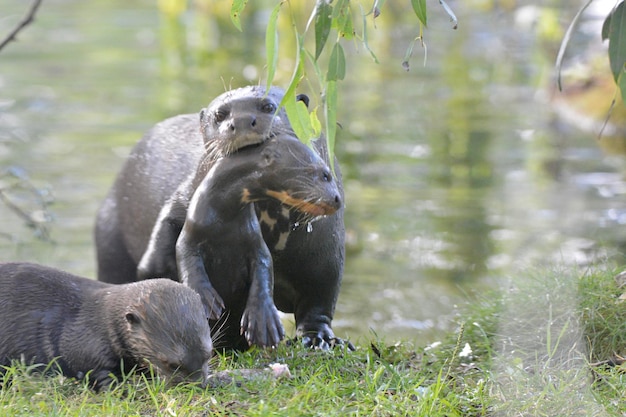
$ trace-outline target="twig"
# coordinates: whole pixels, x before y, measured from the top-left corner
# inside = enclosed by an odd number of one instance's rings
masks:
[[[6,206],[10,209],[21,218],[30,227],[35,227],[35,223],[27,212],[23,210],[17,205],[12,202],[5,193],[3,189],[0,189],[0,199],[4,204]]]
[[[612,357],[606,360],[601,361],[593,363],[588,364],[593,367],[604,366],[619,366],[625,363],[626,363],[626,358],[623,357],[615,353]]]
[[[34,186],[26,176],[9,168],[6,173],[0,173],[0,180],[5,176],[12,176],[20,180],[16,183],[4,187],[0,186],[0,202],[24,221],[25,225],[35,230],[37,236],[45,241],[51,241],[50,233],[46,225],[50,220],[51,217],[47,207],[49,202],[42,196],[42,192]],[[26,191],[32,195],[38,200],[37,203],[40,207],[39,211],[35,211],[29,212],[12,201],[9,192],[14,189]],[[0,232],[0,236],[7,234]],[[43,214],[40,216],[35,216],[40,213]]]
[[[593,0],[589,0],[576,14],[573,19],[568,28],[563,38],[558,52],[556,61],[555,65],[557,74],[557,86],[559,91],[562,91],[561,76],[561,69],[563,62],[565,51],[570,41],[573,32],[580,18],[589,5],[591,4]]]
[[[34,0],[28,13],[17,25],[4,39],[0,44],[0,50],[2,50],[10,41],[15,40],[16,36],[20,31],[34,20],[34,16],[42,1],[43,0]]]

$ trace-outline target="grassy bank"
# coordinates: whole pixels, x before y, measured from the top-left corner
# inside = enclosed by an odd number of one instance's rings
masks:
[[[614,279],[615,271],[550,271],[515,277],[504,292],[477,295],[457,316],[457,330],[446,339],[428,346],[415,346],[409,343],[374,340],[360,344],[354,353],[339,349],[329,352],[312,351],[284,344],[275,350],[254,350],[241,354],[217,355],[213,366],[216,372],[227,371],[229,376],[205,390],[192,386],[167,387],[158,381],[134,374],[111,391],[96,394],[80,382],[59,376],[42,378],[19,367],[7,370],[12,382],[0,390],[0,415],[127,416],[178,416],[229,415],[262,416],[272,415],[299,416],[365,415],[414,416],[626,416],[626,375],[624,368],[604,362],[618,354],[626,354],[626,303],[620,303],[619,298],[626,288],[619,288]],[[270,372],[248,370],[266,368],[271,362],[288,365],[291,376],[274,377]]]

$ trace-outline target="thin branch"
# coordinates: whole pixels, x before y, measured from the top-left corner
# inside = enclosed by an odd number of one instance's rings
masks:
[[[37,10],[41,4],[42,0],[34,0],[28,13],[17,25],[0,43],[0,50],[2,50],[7,44],[15,39],[17,34],[25,27],[33,21]]]
[[[573,32],[580,18],[589,5],[591,4],[593,0],[589,0],[576,14],[572,20],[563,38],[558,52],[556,61],[555,65],[557,74],[557,82],[558,90],[562,92],[561,75],[561,69],[563,62],[565,51],[568,45]]]
[[[10,209],[16,214],[30,227],[36,226],[31,217],[27,212],[23,210],[17,205],[13,203],[5,193],[3,189],[0,189],[0,200]]]
[[[35,230],[36,236],[45,241],[52,242],[47,225],[52,219],[51,214],[47,208],[52,201],[47,192],[43,189],[35,187],[24,172],[19,167],[10,167],[0,174],[0,205],[3,205],[23,220],[26,226]],[[27,193],[31,198],[25,203],[30,204],[35,203],[38,207],[33,210],[26,209],[15,203],[11,196],[12,190],[21,193]],[[0,231],[0,237],[7,234]],[[4,177],[8,177],[9,181],[3,181]]]

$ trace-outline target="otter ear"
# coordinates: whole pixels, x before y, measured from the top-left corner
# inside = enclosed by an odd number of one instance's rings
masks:
[[[296,97],[296,101],[302,101],[308,109],[309,103],[309,97],[305,94],[298,94]]]

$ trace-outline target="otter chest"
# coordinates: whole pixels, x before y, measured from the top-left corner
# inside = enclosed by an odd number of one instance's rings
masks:
[[[255,208],[261,227],[264,240],[270,250],[280,251],[285,249],[290,234],[294,226],[291,216],[290,210],[286,207],[278,203],[271,201],[260,201],[255,203]]]

